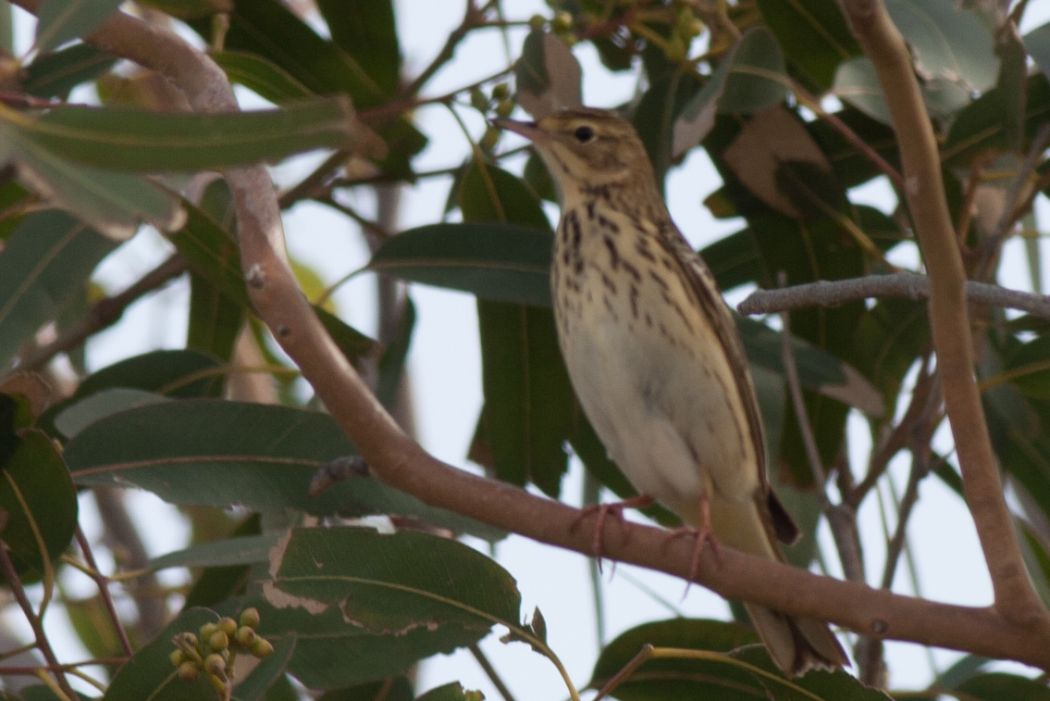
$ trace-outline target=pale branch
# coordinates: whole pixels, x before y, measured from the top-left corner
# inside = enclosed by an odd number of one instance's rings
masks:
[[[908,208],[930,278],[929,312],[932,340],[942,381],[946,413],[952,430],[963,479],[965,497],[975,523],[993,586],[995,607],[1007,619],[1019,625],[1039,627],[1050,625],[1050,620],[1029,579],[1004,495],[999,471],[974,374],[973,338],[965,293],[965,273],[944,190],[938,147],[918,84],[908,47],[881,0],[842,0],[849,25],[875,68],[898,140]]]
[[[915,300],[929,299],[930,283],[927,277],[916,273],[902,272],[897,273],[836,280],[824,280],[782,288],[755,290],[736,307],[739,312],[746,315],[781,312],[814,307],[832,307],[869,298],[901,298]],[[1050,319],[1050,297],[971,280],[964,283],[967,300],[975,303],[1024,311],[1034,316]]]
[[[397,426],[328,336],[298,288],[283,255],[283,237],[275,193],[264,168],[235,169],[226,174],[237,204],[239,237],[249,290],[259,315],[311,383],[333,417],[345,429],[376,476],[389,485],[438,506],[537,541],[587,554],[592,553],[594,515],[582,516],[581,511],[512,486],[461,471],[429,455]],[[716,557],[711,548],[704,551],[696,581],[728,597],[751,601],[792,614],[822,618],[863,633],[1013,659],[1050,669],[1050,646],[1045,645],[1050,622],[1040,618],[1034,626],[1013,624],[993,608],[949,605],[876,590],[862,584],[835,580],[773,561],[753,557],[723,546]],[[220,69],[207,57],[176,36],[117,11],[88,40],[114,54],[160,72],[184,90],[197,111],[236,110],[233,92]],[[664,529],[606,519],[602,538],[606,557],[685,578],[691,577],[694,545],[686,539],[669,539]],[[18,5],[36,10],[40,0],[14,0]]]

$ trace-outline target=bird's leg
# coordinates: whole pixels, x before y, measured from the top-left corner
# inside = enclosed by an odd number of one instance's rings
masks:
[[[711,546],[715,559],[720,563],[719,545],[710,526],[710,499],[706,490],[700,493],[698,501],[698,523],[697,527],[687,526],[682,526],[671,531],[669,538],[673,539],[678,537],[687,536],[695,539],[690,562],[689,579],[686,589],[687,594],[689,587],[699,573],[700,558],[707,544]]]
[[[650,495],[640,495],[617,502],[595,504],[584,507],[579,515],[570,526],[570,530],[575,530],[579,523],[593,514],[597,514],[593,532],[592,552],[598,560],[598,566],[600,571],[603,552],[604,527],[607,516],[611,515],[622,522],[624,510],[628,508],[644,508],[652,505],[655,501]]]

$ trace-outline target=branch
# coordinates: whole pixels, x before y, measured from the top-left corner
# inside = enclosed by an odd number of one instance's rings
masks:
[[[782,288],[755,291],[736,307],[741,314],[751,315],[817,307],[832,307],[868,298],[904,298],[913,300],[928,299],[930,295],[930,281],[928,277],[910,272],[904,272],[831,281],[824,280]],[[965,295],[970,302],[1020,310],[1039,317],[1050,319],[1050,297],[974,281],[965,281]]]
[[[38,370],[59,354],[80,346],[88,338],[118,321],[126,309],[138,299],[162,286],[186,270],[186,264],[180,255],[174,254],[149,272],[121,293],[98,301],[77,324],[68,329],[50,343],[36,350],[22,359],[19,365],[18,370],[29,371]]]
[[[907,46],[880,0],[843,0],[845,14],[866,55],[874,64],[898,139],[908,207],[929,275],[930,295],[929,311],[933,343],[943,386],[945,406],[958,453],[966,499],[975,523],[993,586],[995,607],[1009,620],[1020,625],[1046,625],[1048,618],[1028,577],[1007,505],[974,374],[973,342],[965,294],[965,275],[945,196],[937,145],[918,85]]]
[[[8,552],[8,546],[6,542],[0,541],[0,573],[23,612],[33,632],[36,644],[47,663],[47,668],[52,674],[57,685],[54,690],[57,696],[66,696],[65,701],[72,701],[78,697],[71,687],[65,675],[65,669],[59,663],[45,631],[41,617],[36,614],[27,596],[19,576]],[[3,518],[6,523],[6,513]]]
[[[283,254],[282,230],[274,190],[262,167],[232,170],[226,174],[237,205],[239,237],[248,286],[258,313],[311,383],[333,417],[346,430],[373,471],[383,482],[427,502],[541,542],[586,554],[592,552],[593,515],[581,519],[581,511],[512,486],[463,472],[429,455],[396,425],[333,343],[297,287]],[[867,634],[969,651],[1050,668],[1050,622],[1040,618],[1035,626],[1018,626],[1000,616],[996,609],[966,607],[930,602],[833,579],[721,547],[717,558],[709,548],[703,553],[697,582],[727,597],[751,601],[789,613],[822,618]],[[97,46],[162,73],[185,91],[197,110],[236,109],[231,88],[214,62],[176,36],[118,12],[88,39]],[[606,519],[603,540],[606,557],[685,578],[693,571],[693,544],[685,539],[669,539],[664,529]],[[14,0],[18,5],[35,9],[39,0]]]

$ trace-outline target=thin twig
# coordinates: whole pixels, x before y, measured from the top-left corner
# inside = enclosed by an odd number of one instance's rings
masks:
[[[437,71],[453,58],[457,46],[470,31],[481,22],[483,16],[475,5],[474,0],[467,0],[463,18],[458,26],[451,31],[444,44],[435,57],[406,88],[403,92],[410,96],[415,96]]]
[[[923,357],[908,407],[901,419],[889,434],[874,447],[870,456],[866,476],[843,497],[853,508],[857,508],[885,472],[891,459],[908,444],[910,434],[918,423],[940,404],[940,390],[935,374],[930,369],[930,356],[928,352]]]
[[[123,624],[118,615],[109,589],[109,580],[100,572],[89,542],[78,524],[75,531],[75,538],[84,556],[85,562],[88,568],[86,571],[88,575],[95,583],[125,654],[130,657],[134,653]]]
[[[903,190],[904,184],[903,176],[867,142],[836,115],[823,109],[819,99],[810,93],[800,84],[796,81],[791,81],[791,88],[800,103],[811,110],[842,136],[856,151],[871,162],[879,170],[888,177],[895,188],[898,192]]]
[[[487,657],[476,643],[472,643],[467,647],[479,665],[500,694],[507,701],[515,701],[515,698],[500,676],[498,672]]]
[[[902,298],[914,300],[928,299],[930,294],[929,278],[915,273],[906,272],[830,281],[824,280],[783,288],[755,291],[736,307],[741,314],[750,315],[788,311],[813,307],[832,307],[867,298]],[[965,283],[965,295],[972,302],[1023,311],[1038,317],[1050,319],[1050,297],[971,280]]]
[[[19,371],[38,370],[59,354],[80,346],[89,337],[115,323],[129,306],[145,295],[159,288],[174,278],[182,274],[187,268],[187,264],[179,254],[174,254],[149,272],[121,293],[96,302],[80,321],[51,342],[23,357],[17,368]]]
[[[20,578],[10,557],[7,543],[0,540],[0,572],[23,612],[33,632],[36,645],[48,664],[47,668],[52,674],[58,686],[67,698],[63,701],[72,701],[78,697],[70,685],[65,675],[63,666],[59,662],[51,646],[41,620],[36,614],[26,594]]]
[[[1027,196],[1031,179],[1043,157],[1050,140],[1050,124],[1043,124],[1033,139],[1025,158],[1009,186],[999,219],[993,232],[983,244],[982,249],[984,263],[976,276],[981,280],[992,273],[991,262],[994,258],[994,253],[1008,236],[1017,220],[1017,204]]]

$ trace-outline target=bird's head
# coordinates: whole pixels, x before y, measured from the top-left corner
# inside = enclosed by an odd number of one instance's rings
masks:
[[[645,149],[633,126],[627,121],[611,112],[603,110],[578,108],[558,111],[547,115],[535,122],[526,122],[503,119],[493,121],[496,126],[515,132],[531,140],[558,185],[564,199],[573,197],[584,187],[624,186],[653,181],[652,169]]]

